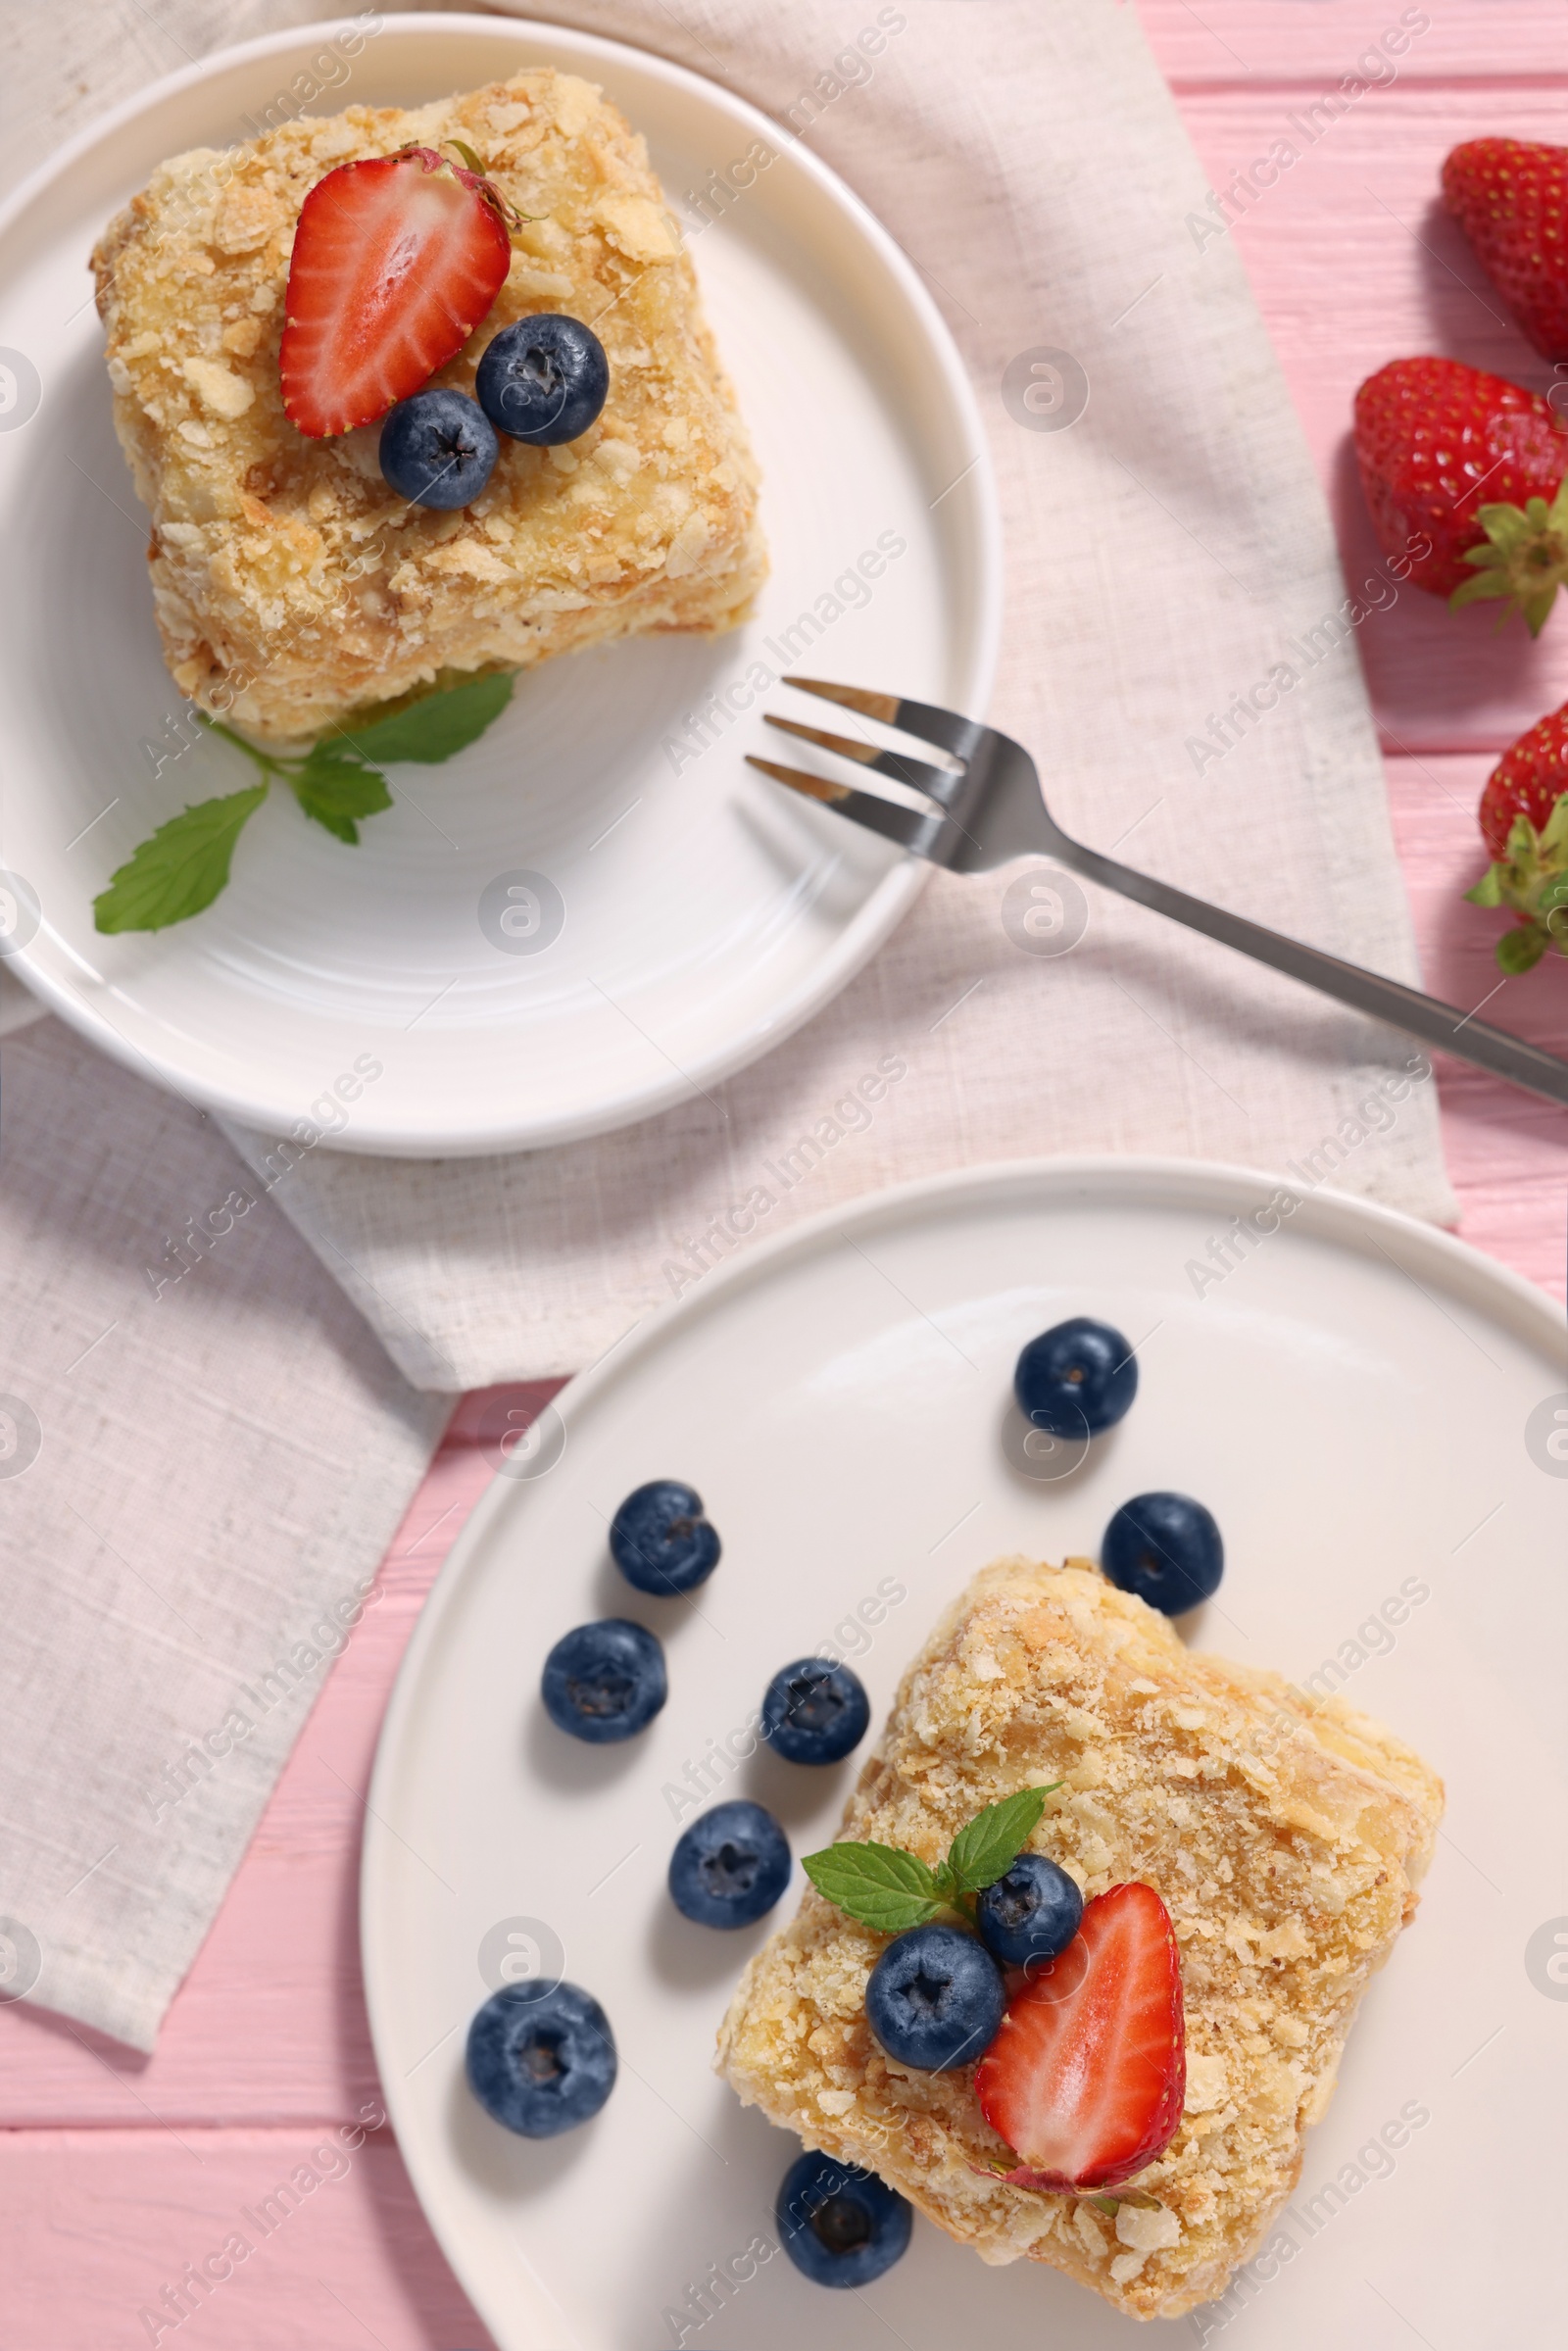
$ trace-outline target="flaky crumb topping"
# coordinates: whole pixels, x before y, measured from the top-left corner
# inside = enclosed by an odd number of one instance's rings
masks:
[[[1030,1842],[1068,1870],[1088,1898],[1130,1879],[1153,1886],[1171,1913],[1181,1954],[1189,2063],[1185,2115],[1168,2151],[1128,2186],[1157,2199],[1157,2212],[1125,2205],[1112,2218],[1072,2197],[1041,2195],[975,2175],[1005,2152],[980,2113],[970,2076],[913,2073],[886,2057],[862,2011],[866,1979],[885,1941],[808,1889],[797,1916],[747,1968],[720,2033],[718,2064],[740,2095],[814,2147],[872,2169],[990,2263],[1032,2257],[1067,2272],[1132,2317],[1176,2317],[1216,2294],[1259,2241],[1299,2176],[1304,2129],[1325,2110],[1356,2002],[1412,1914],[1442,1811],[1442,1783],[1384,1727],[1334,1699],[1315,1702],[1278,1678],[1186,1649],[1167,1620],[1077,1560],[1059,1568],[1013,1558],[986,1568],[940,1623],[903,1681],[885,1733],[848,1806],[842,1836],[902,1846],[934,1863],[976,1811],[1024,1786],[1064,1781]]]

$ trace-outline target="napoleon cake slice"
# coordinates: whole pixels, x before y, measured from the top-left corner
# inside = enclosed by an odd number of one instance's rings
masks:
[[[1077,1560],[1060,1567],[1008,1558],[986,1568],[943,1619],[903,1680],[886,1731],[849,1804],[841,1837],[901,1847],[935,1865],[977,1812],[1023,1788],[1062,1782],[1029,1842],[1066,1869],[1090,1899],[1130,1881],[1154,1888],[1174,1922],[1187,2023],[1184,2115],[1166,2151],[1103,2204],[1005,2183],[1010,2152],[983,2120],[973,2072],[914,2072],[886,2056],[864,2018],[865,1982],[888,1941],[808,1889],[796,1916],[748,1966],[720,2033],[718,2066],[743,2099],[831,2156],[872,2171],[993,2265],[1027,2257],[1062,2270],[1131,2317],[1178,2317],[1216,2295],[1260,2242],[1300,2174],[1304,2130],[1325,2111],[1356,2003],[1412,1914],[1443,1806],[1441,1782],[1390,1731],[1333,1698],[1317,1704],[1280,1679],[1186,1649],[1167,1620]]]
[[[413,112],[355,106],[329,119],[299,118],[242,147],[197,150],[167,163],[107,229],[93,257],[118,433],[152,523],[149,557],[157,620],[171,673],[181,693],[262,741],[301,741],[460,672],[527,667],[554,655],[646,631],[720,632],[741,621],[765,571],[754,458],[702,309],[695,276],[639,137],[593,84],[545,68]],[[535,312],[566,313],[594,328],[610,360],[610,395],[601,416],[576,442],[545,450],[506,440],[490,481],[467,509],[446,513],[405,503],[380,477],[377,422],[333,439],[306,439],[284,415],[277,362],[294,227],[307,192],[339,164],[461,140],[521,220],[509,274],[488,317],[432,382],[472,394],[477,361],[498,330]]]

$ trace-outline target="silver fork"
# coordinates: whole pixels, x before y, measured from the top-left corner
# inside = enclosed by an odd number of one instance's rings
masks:
[[[1388,977],[1372,973],[1149,877],[1073,840],[1060,829],[1048,811],[1035,763],[1021,746],[997,730],[933,705],[823,681],[789,675],[783,682],[934,745],[958,762],[950,768],[767,713],[771,726],[914,789],[936,807],[925,811],[752,755],[747,763],[930,862],[960,874],[986,871],[1026,856],[1051,855],[1062,865],[1413,1036],[1560,1104],[1568,1104],[1568,1062]]]

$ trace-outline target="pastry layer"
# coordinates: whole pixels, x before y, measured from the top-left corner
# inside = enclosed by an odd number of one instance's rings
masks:
[[[905,1677],[884,1735],[850,1802],[842,1836],[903,1846],[934,1864],[976,1811],[1022,1787],[1064,1780],[1030,1843],[1067,1868],[1089,1898],[1130,1879],[1152,1885],[1171,1912],[1180,1950],[1187,2022],[1187,2108],[1173,2143],[1128,2188],[1157,2198],[1159,2212],[1124,2205],[1111,2217],[1084,2200],[1018,2189],[976,2173],[1007,2152],[978,2111],[971,2073],[919,2074],[885,2056],[862,2013],[866,1977],[888,1939],[857,1925],[808,1887],[797,1917],[748,1966],[720,2033],[719,2066],[741,2096],[813,2146],[878,2173],[941,2227],[996,2264],[1026,2256],[1061,2269],[1133,2317],[1176,2317],[1221,2292],[1233,2270],[1254,2250],[1299,2176],[1304,2130],[1327,2106],[1349,2023],[1367,1982],[1412,1915],[1443,1805],[1442,1784],[1390,1731],[1333,1699],[1318,1704],[1280,1679],[1186,1649],[1167,1620],[1077,1560],[1058,1568],[1014,1558],[987,1567],[944,1618]]]
[[[109,227],[93,256],[119,435],[153,525],[149,553],[157,617],[171,672],[182,693],[263,740],[303,739],[455,670],[526,666],[558,653],[646,630],[720,631],[738,622],[765,572],[754,459],[702,311],[696,280],[639,137],[592,84],[546,68],[413,112],[356,107],[329,119],[299,118],[246,145],[171,160]],[[608,351],[612,384],[603,416],[576,443],[545,452],[506,440],[487,490],[466,510],[443,514],[404,503],[380,478],[377,422],[332,440],[307,440],[283,416],[276,366],[292,239],[303,197],[335,165],[456,137],[467,142],[524,220],[508,279],[486,320],[435,381],[471,393],[478,358],[498,329],[532,312],[564,312],[591,324]]]

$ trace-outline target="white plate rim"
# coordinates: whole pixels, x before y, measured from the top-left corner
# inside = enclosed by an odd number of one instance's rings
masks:
[[[906,856],[890,868],[791,996],[704,1055],[584,1112],[444,1131],[379,1127],[369,1108],[339,1136],[321,1138],[322,1148],[372,1156],[472,1156],[512,1150],[550,1148],[633,1126],[693,1099],[693,1090],[721,1083],[786,1041],[848,987],[895,931],[930,880],[931,867]],[[953,337],[911,263],[866,203],[808,148],[794,140],[782,151],[853,223],[898,289],[940,370],[946,396],[977,454],[962,483],[975,551],[971,675],[958,702],[970,716],[985,716],[999,663],[1004,602],[1003,534],[994,466],[977,396]],[[319,44],[357,19],[325,19],[224,46],[154,81],[94,120],[0,201],[0,253],[13,226],[88,154],[168,100],[237,65]],[[778,140],[779,125],[750,100],[655,51],[540,18],[415,11],[381,21],[380,30],[430,38],[472,32],[612,60],[629,56],[658,79],[720,107],[755,137]],[[266,1129],[294,1119],[235,1088],[183,1069],[174,1052],[162,1058],[124,1037],[107,1016],[21,949],[7,958],[11,969],[46,1006],[122,1065],[221,1117]]]
[[[1382,1203],[1328,1188],[1305,1193],[1283,1177],[1248,1165],[1160,1155],[1108,1153],[1051,1156],[997,1162],[888,1187],[843,1208],[828,1208],[749,1248],[743,1256],[714,1267],[690,1296],[661,1305],[561,1391],[554,1403],[567,1431],[632,1364],[662,1347],[667,1335],[715,1310],[744,1289],[769,1280],[792,1259],[813,1254],[851,1231],[862,1238],[882,1224],[908,1225],[924,1209],[943,1211],[985,1197],[1040,1198],[1089,1192],[1119,1206],[1213,1204],[1219,1195],[1257,1197],[1283,1185],[1298,1198],[1290,1229],[1348,1247],[1371,1230],[1408,1245],[1435,1277],[1504,1313],[1526,1341],[1561,1350],[1568,1382],[1568,1331],[1560,1305],[1524,1277],[1452,1234]],[[516,1503],[519,1484],[497,1476],[476,1504],[431,1585],[400,1664],[378,1738],[367,1801],[360,1877],[359,1924],[362,1973],[369,2029],[385,2107],[422,2212],[457,2278],[498,2341],[516,2341],[515,2329],[466,2276],[458,2230],[449,2225],[419,2119],[391,2059],[390,1985],[396,1943],[381,1934],[377,1908],[398,1838],[389,1819],[390,1788],[421,1692],[425,1661],[461,1592],[470,1559],[486,1545],[494,1521]]]

